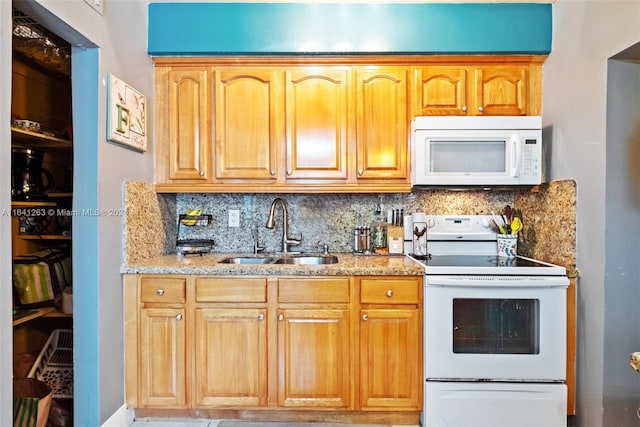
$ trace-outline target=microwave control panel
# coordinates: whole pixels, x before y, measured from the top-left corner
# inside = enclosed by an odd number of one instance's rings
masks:
[[[522,171],[520,176],[524,177],[539,177],[541,165],[540,162],[540,140],[532,138],[525,138],[523,146]]]

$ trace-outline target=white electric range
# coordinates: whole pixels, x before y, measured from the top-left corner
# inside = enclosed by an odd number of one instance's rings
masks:
[[[566,289],[568,285],[565,268],[536,260],[519,256],[509,258],[497,256],[497,237],[490,225],[491,216],[427,216],[427,249],[429,257],[413,257],[425,266],[424,317],[424,371],[425,377],[423,426],[492,426],[566,426]]]

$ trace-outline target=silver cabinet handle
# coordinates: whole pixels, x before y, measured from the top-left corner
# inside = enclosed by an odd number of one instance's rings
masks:
[[[182,320],[182,314],[177,314],[175,317],[176,320],[178,321]]]
[[[270,170],[270,174],[271,176],[275,176],[275,171],[274,170]]]
[[[363,170],[361,169],[358,170],[358,175],[361,176],[363,175]]]
[[[387,290],[386,295],[387,297],[391,297],[393,296],[393,292],[390,288],[390,290]]]
[[[466,105],[462,107],[462,111],[465,112],[467,112],[468,108]]]
[[[291,170],[287,170],[286,173],[287,176],[291,176],[292,175],[292,171]]]
[[[278,320],[281,321],[284,319],[284,315],[283,314],[279,314],[278,316]]]
[[[202,178],[205,174],[204,170],[200,170],[199,173],[199,174]]]
[[[479,106],[478,109],[481,113],[484,109],[483,108],[483,107],[484,106]]]
[[[368,319],[368,315],[367,314],[363,314],[362,316],[362,320],[365,321],[369,320]]]
[[[162,289],[157,289],[156,293],[158,293],[156,294],[160,296],[164,295],[164,290]]]
[[[258,320],[264,320],[264,316],[262,313],[258,315]]]

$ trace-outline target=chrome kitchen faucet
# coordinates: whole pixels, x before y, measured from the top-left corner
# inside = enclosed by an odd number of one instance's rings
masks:
[[[278,203],[281,206],[283,213],[282,239],[281,248],[281,253],[291,253],[290,246],[296,246],[301,243],[301,239],[297,239],[288,237],[288,210],[287,206],[286,201],[280,198],[275,198],[270,206],[270,210],[266,225],[266,228],[273,229],[275,225],[275,217],[274,219],[275,208]]]

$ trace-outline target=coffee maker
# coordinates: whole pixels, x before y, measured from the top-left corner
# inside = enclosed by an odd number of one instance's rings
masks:
[[[33,201],[46,199],[44,192],[54,187],[54,182],[52,174],[47,170],[42,167],[44,155],[44,153],[40,151],[27,148],[12,148],[11,182],[12,200],[25,201]]]

